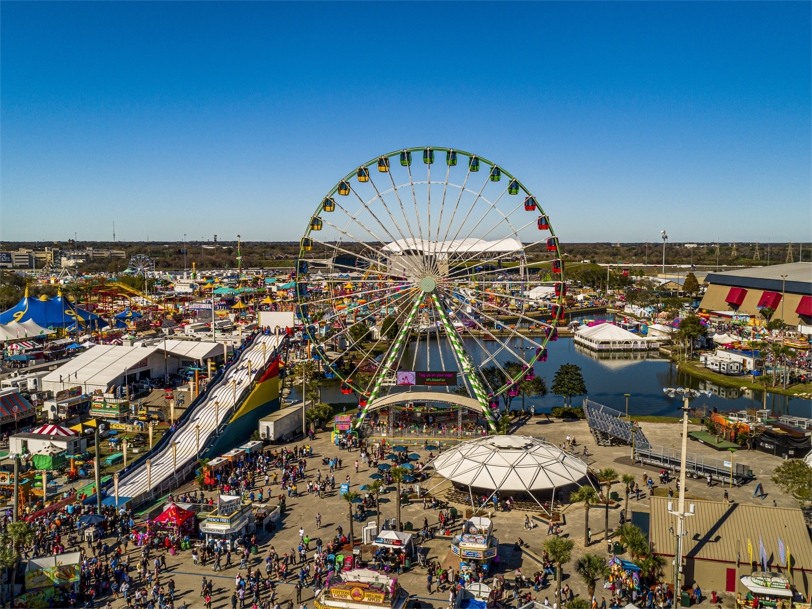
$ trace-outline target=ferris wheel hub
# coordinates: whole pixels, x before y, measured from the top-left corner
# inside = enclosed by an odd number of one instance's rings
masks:
[[[425,276],[419,281],[419,286],[422,291],[426,293],[430,293],[434,291],[436,287],[436,281],[434,277],[430,276]]]

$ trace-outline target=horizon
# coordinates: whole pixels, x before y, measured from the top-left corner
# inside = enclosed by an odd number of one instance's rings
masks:
[[[0,240],[5,243],[48,243],[41,234],[77,236],[80,243],[170,243],[197,242],[193,234],[243,235],[244,243],[297,242],[322,199],[338,181],[361,164],[393,150],[424,145],[458,146],[500,164],[528,186],[550,217],[562,243],[660,243],[660,230],[666,229],[670,243],[812,243],[812,9],[809,3],[392,3],[355,5],[346,3],[5,3],[0,4],[0,147]]]

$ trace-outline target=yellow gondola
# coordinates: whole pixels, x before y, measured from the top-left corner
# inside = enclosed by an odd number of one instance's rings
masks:
[[[313,217],[310,222],[310,226],[311,230],[318,231],[322,230],[323,224],[322,220],[321,219],[317,217]]]
[[[357,171],[357,178],[358,182],[364,183],[369,181],[369,170],[365,167],[359,167]]]
[[[339,183],[337,191],[339,195],[344,196],[348,196],[350,193],[350,184],[346,181],[343,180]]]
[[[323,200],[322,204],[322,208],[324,212],[333,212],[335,209],[335,200],[329,197],[328,197]]]
[[[388,172],[390,168],[390,160],[386,157],[380,157],[378,160],[377,167],[379,172]]]

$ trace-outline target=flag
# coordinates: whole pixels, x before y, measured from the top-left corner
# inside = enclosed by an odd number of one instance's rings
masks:
[[[786,559],[785,546],[783,542],[779,536],[778,539],[778,549],[781,562],[783,564],[786,566]]]
[[[786,564],[787,568],[791,570],[791,556],[789,547],[788,544],[786,549],[787,551],[787,560]]]
[[[747,547],[749,559],[749,562],[752,566],[753,560],[753,548],[750,540],[748,537],[747,543]]]
[[[759,547],[760,555],[763,571],[768,571],[767,564],[767,554],[761,537],[759,537]]]

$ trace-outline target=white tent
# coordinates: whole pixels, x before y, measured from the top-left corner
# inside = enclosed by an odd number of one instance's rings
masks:
[[[464,442],[438,456],[433,463],[435,473],[456,484],[468,487],[469,493],[473,495],[472,489],[500,492],[528,492],[538,502],[532,494],[536,491],[552,491],[563,486],[588,484],[587,464],[550,443],[534,437],[497,435],[480,438]]]
[[[12,321],[8,324],[0,324],[0,342],[19,340],[41,337],[45,337],[56,332],[38,325],[34,320],[27,320],[23,322]]]
[[[726,334],[714,334],[712,338],[713,342],[717,344],[725,345],[730,344],[738,341]]]
[[[654,340],[629,331],[609,323],[605,323],[594,326],[580,328],[575,332],[574,343],[582,345],[591,349],[616,351],[629,350],[645,350],[651,348],[658,348],[659,344]]]
[[[414,546],[412,538],[412,534],[400,532],[393,530],[383,530],[378,535],[372,545],[380,547],[393,548],[405,551],[408,556],[414,555]]]
[[[524,295],[528,298],[533,300],[549,298],[555,295],[555,288],[547,286],[537,286],[530,290],[525,291]]]

